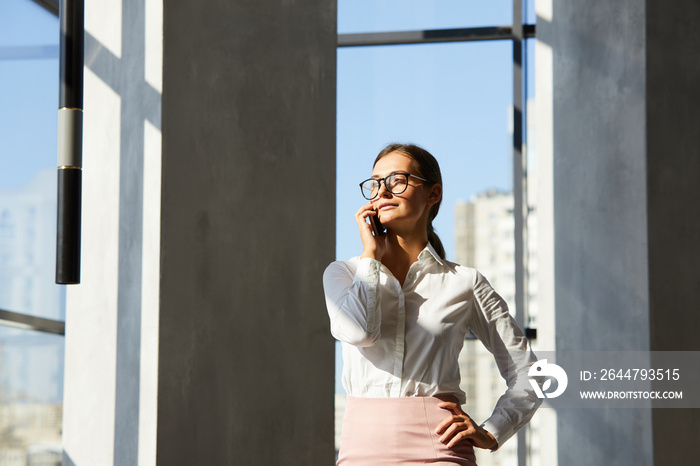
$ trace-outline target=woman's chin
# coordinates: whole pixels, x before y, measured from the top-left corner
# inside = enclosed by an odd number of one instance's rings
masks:
[[[379,219],[383,226],[389,230],[390,230],[397,227],[396,223],[392,217],[386,216],[389,217],[385,219],[379,218]]]

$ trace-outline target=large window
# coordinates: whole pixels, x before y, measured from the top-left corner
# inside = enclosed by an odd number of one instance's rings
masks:
[[[0,3],[0,138],[2,142],[0,162],[0,465],[60,464],[62,455],[61,435],[63,385],[63,323],[65,319],[64,294],[62,287],[54,284],[56,205],[56,152],[58,91],[59,29],[57,16],[31,0],[6,0]]]
[[[521,41],[525,52],[513,55],[518,33],[513,24],[513,11],[521,2],[502,0],[491,2],[459,1],[360,1],[342,0],[338,2],[337,213],[337,259],[346,260],[361,253],[362,247],[353,215],[364,202],[357,184],[371,174],[374,157],[389,142],[410,142],[423,146],[439,159],[443,176],[444,194],[440,212],[434,224],[446,250],[447,259],[480,269],[507,301],[512,313],[520,312],[523,327],[534,322],[533,316],[525,317],[529,291],[518,301],[515,292],[527,285],[527,259],[534,251],[525,244],[524,250],[515,247],[518,233],[524,239],[527,225],[534,224],[534,208],[523,209],[524,216],[517,220],[513,210],[516,202],[526,203],[526,172],[521,175],[522,184],[514,186],[514,162],[526,148],[528,131],[514,131],[515,114],[526,116],[524,103],[533,97],[526,40]],[[468,399],[466,410],[481,422],[488,417],[505,386],[490,355],[478,341],[467,339],[460,358],[463,383]],[[497,455],[479,454],[478,465],[538,464],[537,457],[518,450],[518,442],[512,438]],[[339,442],[345,395],[341,382],[342,358],[339,343],[336,347],[336,449]],[[532,4],[521,23],[535,23]],[[523,26],[523,35],[533,37],[534,26]],[[537,440],[536,423],[529,426],[531,440]],[[522,272],[516,273],[518,254]]]

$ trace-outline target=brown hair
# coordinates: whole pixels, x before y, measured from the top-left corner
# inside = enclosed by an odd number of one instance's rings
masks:
[[[442,179],[439,165],[434,156],[424,149],[416,145],[408,144],[392,143],[385,147],[377,156],[374,162],[374,166],[382,158],[390,153],[395,152],[409,157],[416,162],[419,173],[416,174],[428,180],[425,184],[430,187],[436,184],[442,184]],[[429,242],[441,258],[445,260],[445,251],[441,241],[435,231],[432,224],[432,220],[437,216],[442,199],[442,196],[439,201],[431,207],[428,218],[427,229]]]

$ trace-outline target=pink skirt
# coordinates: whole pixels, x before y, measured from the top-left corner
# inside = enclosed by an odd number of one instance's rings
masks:
[[[340,449],[337,465],[342,466],[416,465],[420,464],[477,466],[473,447],[464,441],[450,449],[439,440],[440,435],[434,433],[438,424],[451,414],[448,410],[439,408],[440,399],[432,397],[364,398],[348,396],[343,424]]]

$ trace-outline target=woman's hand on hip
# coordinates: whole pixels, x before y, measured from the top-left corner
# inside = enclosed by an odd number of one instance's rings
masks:
[[[371,202],[362,206],[355,215],[355,218],[358,225],[363,246],[363,251],[361,258],[369,257],[380,261],[386,250],[385,235],[378,236],[374,236],[370,225],[367,220],[370,216],[376,216],[377,212],[373,208],[372,203]]]
[[[482,427],[478,425],[463,411],[458,403],[452,402],[442,402],[438,406],[452,413],[436,427],[436,433],[441,434],[440,441],[445,444],[450,448],[454,447],[458,442],[467,441],[472,445],[479,448],[488,449],[492,449],[497,446],[497,442],[494,436]]]

